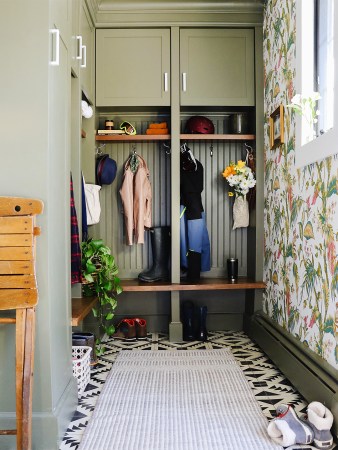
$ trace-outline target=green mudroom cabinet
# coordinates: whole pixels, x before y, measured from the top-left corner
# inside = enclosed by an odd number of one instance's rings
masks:
[[[181,106],[254,106],[254,31],[250,29],[189,29],[180,30],[180,60],[181,82]]]
[[[255,148],[257,122],[255,98],[260,86],[256,84],[256,72],[260,72],[255,63],[256,34],[260,31],[253,28],[198,28],[172,27],[168,29],[97,29],[96,34],[96,84],[97,128],[103,129],[105,119],[112,118],[117,128],[123,120],[128,120],[136,126],[137,136],[96,136],[98,147],[117,161],[118,173],[113,185],[103,187],[100,194],[103,208],[100,224],[96,226],[95,235],[101,236],[112,249],[118,263],[124,292],[120,298],[117,317],[135,314],[146,316],[151,330],[165,331],[170,320],[169,333],[172,340],[181,340],[180,302],[192,295],[197,302],[205,302],[207,290],[213,291],[207,294],[213,323],[216,327],[239,329],[243,328],[243,310],[255,295],[254,290],[264,288],[259,267],[262,263],[262,239],[255,229],[257,208],[251,212],[251,223],[248,229],[232,230],[232,202],[226,194],[227,186],[221,174],[230,161],[245,157],[245,143]],[[153,191],[153,226],[171,225],[172,248],[171,253],[171,281],[146,285],[137,281],[137,275],[152,265],[152,254],[148,232],[144,245],[126,246],[125,240],[122,208],[119,195],[124,163],[134,150],[147,160]],[[211,244],[212,269],[202,275],[201,283],[190,284],[180,280],[180,237],[179,198],[180,146],[185,142],[204,166],[204,190],[202,196]],[[193,115],[203,115],[209,117],[215,125],[215,135],[184,135],[186,120]],[[231,134],[225,125],[230,113],[246,112],[251,120],[248,134],[242,135]],[[235,286],[228,283],[226,271],[226,258],[234,256],[240,260],[239,273],[244,282]],[[150,122],[168,122],[170,136],[147,136],[145,132]],[[225,303],[228,311],[225,318],[221,311]],[[258,168],[258,179],[262,175]]]
[[[180,93],[182,106],[254,106],[254,31],[249,29],[192,29],[180,29]],[[170,30],[166,29],[147,30],[135,29],[97,30],[96,45],[97,70],[96,75],[96,106],[170,106]]]
[[[102,29],[96,31],[96,103],[97,107],[106,106],[170,106],[170,29],[165,29],[117,29]]]

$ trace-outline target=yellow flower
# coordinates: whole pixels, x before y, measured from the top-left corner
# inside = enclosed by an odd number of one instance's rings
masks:
[[[234,193],[232,192],[228,192],[228,196],[230,197],[234,196]]]
[[[233,175],[235,174],[235,170],[234,170],[233,166],[230,166],[226,167],[226,168],[222,174],[224,178],[227,178],[228,176]]]
[[[237,164],[237,167],[240,169],[244,167],[245,167],[245,162],[241,160],[239,160]]]

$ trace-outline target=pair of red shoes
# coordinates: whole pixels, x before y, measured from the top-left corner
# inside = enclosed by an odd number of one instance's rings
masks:
[[[115,333],[113,334],[113,338],[116,339],[129,341],[140,340],[147,340],[147,331],[146,320],[141,318],[127,318],[122,320],[121,320],[119,324],[117,325]]]

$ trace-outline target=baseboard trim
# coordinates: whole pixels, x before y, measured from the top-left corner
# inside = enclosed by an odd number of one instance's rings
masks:
[[[308,402],[315,401],[319,401],[325,404],[332,412],[334,416],[334,425],[332,431],[338,439],[338,371],[333,368],[325,361],[306,347],[280,326],[273,321],[265,313],[256,313],[249,321],[245,321],[246,327],[246,331],[250,338],[254,340],[271,359],[285,375],[300,393]]]
[[[60,443],[77,407],[78,401],[76,379],[72,377],[68,384],[55,409],[51,412],[33,412],[32,423],[32,440],[34,450],[56,450],[60,448]],[[16,417],[14,412],[0,412],[0,428],[5,429],[16,429]],[[0,436],[0,448],[6,450],[14,450],[16,447],[16,436]]]
[[[57,419],[58,427],[58,441],[61,441],[68,426],[77,408],[78,402],[78,395],[77,382],[75,378],[71,377],[68,384],[55,409],[54,410],[54,415]]]

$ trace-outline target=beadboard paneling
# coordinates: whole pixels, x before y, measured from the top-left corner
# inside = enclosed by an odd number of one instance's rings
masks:
[[[160,142],[139,142],[135,144],[127,142],[106,143],[102,151],[109,154],[117,162],[118,170],[116,178],[111,186],[103,186],[100,194],[102,211],[101,220],[95,231],[95,236],[101,236],[111,248],[119,266],[119,274],[121,278],[133,278],[152,265],[151,251],[148,233],[145,233],[145,245],[140,244],[129,246],[125,244],[125,235],[121,202],[119,192],[121,185],[124,165],[134,149],[145,159],[149,168],[153,195],[153,205],[152,210],[153,226],[159,226],[170,225],[170,212],[171,194],[170,185],[171,157],[167,153]],[[243,142],[231,141],[187,141],[187,143],[194,155],[202,164],[204,168],[204,190],[202,194],[202,199],[206,214],[207,224],[211,245],[211,257],[212,267],[210,271],[201,276],[220,277],[226,276],[226,258],[235,257],[239,259],[239,275],[243,276],[247,275],[247,229],[232,230],[232,210],[233,198],[227,196],[228,186],[221,173],[231,160],[235,161],[245,158],[246,153]],[[155,119],[129,119],[136,127],[139,133],[144,133],[149,123],[153,120],[159,121],[168,120],[162,117]],[[216,132],[223,133],[224,116],[214,114],[211,118],[215,125]],[[179,251],[179,243],[176,243],[177,251]],[[212,144],[212,157],[209,151]],[[186,119],[183,116],[182,125]],[[171,150],[178,152],[177,148]]]

